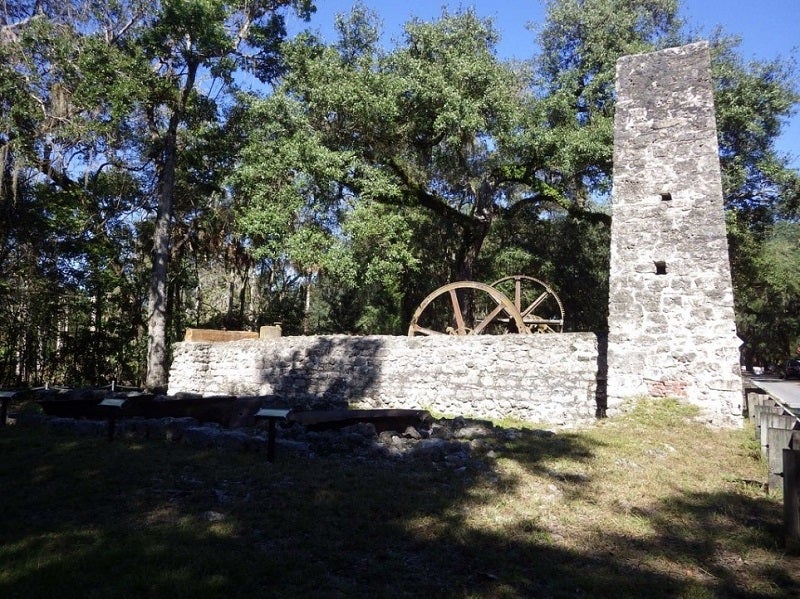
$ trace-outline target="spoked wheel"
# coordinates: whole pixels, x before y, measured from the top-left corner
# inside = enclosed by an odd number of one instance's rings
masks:
[[[461,281],[444,285],[426,297],[420,304],[412,317],[408,332],[408,336],[423,335],[458,335],[497,334],[511,332],[529,333],[528,327],[524,323],[522,315],[509,298],[499,290],[486,284],[470,281]]]
[[[535,278],[524,275],[513,275],[502,278],[492,283],[491,287],[500,291],[509,298],[511,298],[517,310],[521,315],[526,327],[531,333],[544,332],[562,332],[564,323],[564,311],[561,301],[553,289],[543,282]]]

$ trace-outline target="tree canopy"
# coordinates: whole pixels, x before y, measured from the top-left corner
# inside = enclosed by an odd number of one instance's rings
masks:
[[[280,8],[293,5],[306,18],[314,8],[308,0],[232,3],[215,0],[186,0],[90,2],[71,0],[62,3],[14,2],[4,4],[2,47],[3,111],[2,155],[12,178],[12,197],[21,173],[62,200],[70,197],[92,210],[98,199],[97,181],[124,181],[139,188],[132,193],[104,187],[115,200],[120,196],[136,199],[136,206],[120,206],[119,215],[135,209],[152,215],[148,252],[152,264],[145,318],[147,323],[147,387],[165,387],[167,376],[167,287],[179,161],[191,152],[192,138],[204,128],[220,123],[219,96],[234,84],[233,73],[241,66],[265,79],[276,76],[282,69],[278,45],[285,32]],[[121,176],[105,176],[118,171]]]
[[[413,18],[392,47],[384,47],[379,17],[360,4],[337,20],[338,39],[328,43],[307,31],[287,40],[284,16],[290,8],[306,19],[314,12],[310,0],[231,3],[220,0],[14,2],[4,4],[0,26],[0,307],[0,359],[4,384],[124,379],[156,388],[165,385],[170,345],[187,326],[251,328],[281,320],[286,332],[403,333],[418,302],[439,285],[464,278],[486,282],[521,272],[547,281],[565,301],[568,330],[604,330],[606,310],[615,63],[620,56],[694,41],[675,0],[552,0],[528,61],[514,62],[498,57],[499,30],[472,10],[446,11],[430,23]],[[750,362],[776,361],[797,342],[796,236],[800,206],[800,178],[774,144],[798,102],[797,74],[791,58],[743,62],[735,39],[718,32],[711,41],[720,150],[739,331]],[[263,83],[257,92],[242,91],[244,81]]]

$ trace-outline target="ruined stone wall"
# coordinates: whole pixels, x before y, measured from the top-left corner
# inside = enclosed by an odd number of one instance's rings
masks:
[[[333,336],[286,337],[263,340],[244,340],[226,343],[176,342],[170,374],[169,394],[185,392],[206,394],[277,395],[294,405],[303,407],[319,403],[360,409],[385,408],[428,409],[441,414],[494,419],[513,418],[531,422],[575,426],[594,421],[597,409],[597,377],[605,370],[598,353],[598,337],[592,333],[453,337]]]
[[[322,401],[354,407],[426,408],[442,413],[491,418],[514,417],[534,422],[576,425],[590,420],[605,407],[604,387],[597,391],[597,380],[605,381],[605,355],[608,361],[607,406],[611,415],[636,396],[683,398],[699,406],[708,422],[720,426],[741,425],[742,392],[722,194],[708,44],[704,42],[653,53],[623,57],[617,63],[608,345],[599,352],[596,334],[422,338],[384,337],[301,337],[219,344],[177,343],[170,378],[170,394],[182,391],[244,395],[277,394],[301,405]]]
[[[608,356],[608,399],[610,413],[619,407],[630,396],[681,397],[700,406],[708,421],[722,426],[741,423],[741,384],[730,272],[723,204],[708,44],[703,42],[653,53],[622,57],[617,64],[617,96],[614,145]]]

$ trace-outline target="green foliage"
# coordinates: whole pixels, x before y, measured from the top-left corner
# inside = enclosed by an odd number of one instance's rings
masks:
[[[14,386],[30,382],[67,381],[77,384],[95,384],[114,379],[135,383],[139,375],[137,339],[141,325],[141,272],[137,267],[134,233],[119,210],[125,201],[135,197],[134,193],[123,195],[122,190],[132,184],[126,173],[107,171],[96,179],[91,189],[93,198],[101,201],[96,207],[87,203],[87,193],[57,193],[46,187],[20,188],[14,196],[5,196],[4,211],[14,226],[2,236],[3,260],[0,264],[0,272],[7,285],[0,286],[0,303],[3,307],[3,326],[0,330],[0,354],[5,356],[0,372],[0,386]]]
[[[790,298],[795,291],[787,278],[771,271],[781,261],[797,271],[799,264],[791,255],[775,256],[775,247],[764,245],[776,220],[787,217],[796,219],[800,181],[797,171],[788,167],[787,159],[776,152],[774,143],[798,101],[798,84],[794,61],[782,59],[745,63],[736,52],[738,40],[717,33],[711,41],[716,110],[725,203],[728,209],[729,236],[739,334],[745,342],[745,359],[762,361],[786,349],[786,338],[798,336],[798,327],[781,298]],[[614,64],[620,55],[653,50],[693,40],[677,17],[678,3],[674,0],[623,2],[619,0],[562,0],[549,3],[547,21],[539,38],[542,53],[538,61],[538,84],[542,90],[542,101],[532,113],[544,123],[541,135],[524,143],[546,159],[564,193],[579,203],[610,188]],[[564,290],[566,298],[590,299],[577,289]],[[595,266],[603,268],[602,259]]]
[[[406,272],[417,270],[420,260],[413,252],[413,238],[414,232],[403,211],[375,203],[362,203],[352,211],[344,225],[344,232],[348,237],[355,262],[366,266],[360,280],[369,285],[374,285],[398,291],[400,277]]]
[[[66,337],[53,343],[81,362],[66,378],[96,381],[121,369],[138,377],[142,369],[140,347],[130,336],[148,339],[164,351],[149,355],[148,371],[164,372],[168,340],[181,337],[188,305],[194,308],[196,322],[205,317],[197,258],[209,249],[230,248],[214,266],[226,271],[230,290],[223,310],[225,324],[241,323],[246,299],[230,282],[248,289],[249,257],[230,236],[230,219],[214,208],[221,195],[221,175],[234,152],[236,126],[227,132],[221,110],[235,86],[233,71],[243,66],[260,73],[275,72],[280,40],[284,35],[282,8],[292,6],[304,17],[314,10],[309,0],[248,3],[247,7],[219,0],[76,2],[60,3],[12,3],[3,7],[3,37],[0,46],[0,142],[2,199],[15,209],[25,192],[25,205],[37,207],[45,245],[32,246],[28,268],[35,271],[37,263],[54,265],[46,272],[49,285],[79,299],[70,310],[86,311],[73,345]],[[22,309],[11,322],[24,322],[31,331],[48,327],[58,336],[61,304],[56,300],[49,316]],[[145,269],[152,265],[148,334],[143,336]],[[19,226],[3,232],[6,244],[15,244],[28,234]],[[43,341],[31,340],[22,353],[44,356]],[[22,382],[41,382],[41,373],[24,372]],[[36,256],[37,252],[58,257],[52,261]],[[198,73],[216,78],[198,83]],[[21,181],[35,181],[37,185],[22,189]],[[175,270],[171,278],[167,273],[170,260]],[[130,325],[121,331],[122,314]],[[120,357],[128,346],[136,350]],[[119,353],[108,350],[116,343]]]
[[[734,239],[737,243],[733,249],[740,256],[735,275],[737,329],[745,342],[743,352],[747,366],[771,364],[781,366],[786,357],[793,355],[800,339],[800,225],[795,222],[783,222],[775,224],[762,240],[757,240],[748,232],[736,227],[737,223],[733,223]]]
[[[285,259],[293,263],[299,272],[317,268],[324,263],[333,243],[331,228],[338,223],[338,212],[342,209],[340,194],[334,178],[335,174],[348,167],[349,153],[329,150],[320,142],[319,135],[309,125],[296,101],[276,94],[268,99],[252,103],[247,123],[252,127],[241,156],[242,164],[231,176],[230,182],[239,201],[238,229],[254,242],[253,255],[258,258]]]
[[[457,279],[491,280],[521,272],[549,281],[565,301],[571,330],[605,330],[606,322],[609,215],[602,204],[610,189],[615,62],[621,56],[687,42],[675,0],[624,2],[620,0],[566,0],[549,3],[547,20],[539,35],[541,53],[529,67],[501,62],[493,51],[499,38],[491,23],[468,11],[442,14],[436,22],[409,21],[404,36],[390,52],[379,47],[377,17],[360,6],[337,21],[340,41],[327,46],[309,33],[286,46],[287,75],[263,107],[256,107],[256,132],[242,154],[242,168],[253,176],[237,187],[240,195],[262,189],[258,205],[248,199],[241,217],[242,230],[254,236],[256,253],[297,252],[296,229],[320,223],[310,213],[323,214],[328,234],[345,242],[317,243],[316,264],[324,265],[328,282],[349,290],[354,280],[365,289],[380,280],[380,288],[397,298],[402,321],[422,298],[439,285]],[[795,103],[790,65],[782,62],[742,65],[728,40],[715,40],[714,62],[726,196],[730,208],[750,207],[742,233],[768,226],[771,218],[797,204],[785,192],[798,192],[797,178],[770,148],[783,120]],[[347,227],[360,220],[363,203],[403,208],[405,217],[425,213],[425,219],[407,221],[412,232],[405,255],[374,261],[359,253]],[[408,255],[418,257],[416,277],[398,275],[409,263]],[[374,277],[373,272],[392,273],[391,277]]]
[[[744,342],[742,352],[746,366],[780,364],[793,349],[800,333],[798,290],[795,273],[800,272],[800,258],[796,238],[797,208],[800,202],[800,175],[775,148],[775,142],[788,116],[793,113],[800,97],[795,63],[783,59],[745,64],[736,52],[739,40],[716,34],[712,47],[712,66],[716,87],[716,107],[725,204],[728,210],[728,230],[738,334]]]
[[[548,3],[546,20],[539,29],[540,54],[525,64],[502,61],[495,52],[500,32],[472,10],[444,11],[432,22],[412,20],[391,48],[380,47],[379,17],[361,5],[336,20],[339,38],[329,45],[308,32],[285,44],[284,8],[309,17],[314,6],[307,0],[237,4],[219,0],[74,2],[5,4],[0,56],[0,353],[4,381],[140,379],[143,343],[158,327],[145,316],[163,316],[164,348],[190,325],[248,329],[280,320],[287,334],[308,331],[403,334],[418,302],[439,286],[460,278],[491,282],[509,274],[526,274],[547,281],[564,300],[568,330],[605,330],[610,217],[605,203],[611,184],[615,62],[619,56],[692,41],[678,15],[678,0],[555,0]],[[797,68],[791,59],[743,62],[736,41],[719,33],[712,40],[713,71],[738,327],[750,362],[779,360],[799,336],[796,224],[800,208],[800,178],[773,144],[798,103]],[[241,71],[273,84],[266,98],[238,94]],[[148,286],[157,309],[144,310]]]
[[[348,263],[352,265],[353,278],[348,281],[334,279],[338,285],[352,290],[356,303],[361,309],[352,330],[359,333],[388,334],[402,334],[407,326],[407,320],[403,311],[403,299],[410,280],[420,274],[422,259],[415,250],[413,222],[408,218],[409,211],[370,202],[366,202],[356,207],[348,216],[343,226],[346,242],[344,247],[348,252]]]
[[[363,319],[351,319],[350,329],[363,330],[380,315],[394,323],[389,330],[402,330],[417,302],[439,285],[456,279],[491,278],[500,270],[480,257],[493,231],[492,222],[519,205],[530,205],[527,215],[534,223],[547,215],[546,208],[554,204],[583,211],[561,192],[564,187],[541,175],[546,162],[523,143],[538,136],[529,128],[542,126],[528,115],[537,102],[526,88],[526,71],[496,58],[495,47],[498,37],[490,21],[480,19],[472,12],[444,13],[436,23],[412,21],[406,25],[404,39],[389,53],[377,47],[378,28],[371,13],[358,6],[350,16],[339,19],[340,41],[329,46],[306,34],[286,46],[287,75],[269,98],[250,107],[252,131],[241,155],[242,165],[232,177],[241,204],[240,229],[253,239],[255,256],[298,254],[298,231],[324,222],[330,235],[341,238],[344,244],[332,243],[315,257],[329,283],[347,291],[356,280],[367,300]],[[373,215],[381,205],[378,221]]]
[[[567,194],[574,200],[583,202],[596,192],[607,192],[610,188],[613,135],[615,61],[621,56],[659,49],[675,43],[680,22],[677,17],[678,5],[677,0],[561,0],[548,2],[547,20],[538,37],[541,52],[536,61],[536,86],[540,89],[541,101],[531,114],[538,126],[531,129],[536,134],[524,141],[530,152],[545,162]]]
[[[715,97],[725,200],[727,206],[757,220],[765,215],[770,219],[782,210],[782,204],[796,205],[799,184],[798,173],[787,167],[786,157],[778,155],[774,145],[788,115],[792,114],[800,98],[794,63],[780,59],[764,62],[754,61],[746,65],[735,50],[740,40],[718,34],[713,41],[713,74],[716,88]]]
[[[759,268],[763,271],[765,281],[773,288],[782,291],[776,299],[783,303],[800,297],[800,272],[797,268],[798,258],[800,254],[800,224],[796,223],[783,222],[776,224],[771,236],[764,245],[762,253],[757,263]]]
[[[576,218],[561,210],[552,210],[546,218],[538,218],[538,207],[522,205],[496,222],[481,262],[484,281],[489,282],[502,276],[523,273],[546,282],[555,290],[564,304],[565,316],[565,331],[606,331],[606,307],[608,303],[608,281],[610,230],[607,220],[593,220]]]

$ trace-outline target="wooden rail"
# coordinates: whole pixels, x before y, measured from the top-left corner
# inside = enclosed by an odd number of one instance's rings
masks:
[[[786,551],[793,553],[800,553],[800,419],[794,410],[761,388],[746,388],[747,414],[754,427],[756,437],[760,442],[762,454],[768,462],[768,475],[767,488],[768,492],[782,488],[784,508],[784,531]]]

